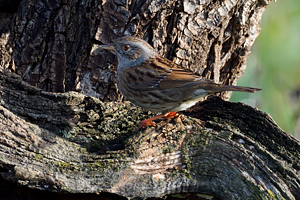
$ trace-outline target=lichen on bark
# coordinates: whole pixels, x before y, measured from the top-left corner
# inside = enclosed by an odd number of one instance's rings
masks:
[[[154,115],[125,101],[118,92],[115,83],[116,60],[113,54],[104,51],[92,52],[93,43],[107,44],[113,39],[126,35],[135,35],[146,40],[163,56],[197,73],[218,83],[233,84],[241,77],[251,47],[260,30],[261,16],[269,0],[183,1],[127,1],[119,0],[97,1],[54,1],[26,0],[20,2],[19,8],[5,13],[1,11],[0,36],[0,85],[1,89],[0,112],[0,173],[5,180],[13,181],[28,188],[58,192],[81,193],[104,193],[117,194],[127,198],[166,198],[165,195],[177,194],[186,198],[209,195],[210,198],[231,199],[299,199],[299,141],[282,131],[267,114],[249,106],[239,103],[230,103],[214,97],[197,105],[173,120],[157,120],[157,126],[138,130],[137,125],[141,120]],[[223,93],[221,97],[227,100],[231,94]],[[54,193],[47,193],[44,198]]]
[[[14,180],[20,184],[32,188],[75,193],[87,193],[108,192],[128,197],[161,197],[170,194],[194,192],[208,194],[220,199],[231,199],[245,197],[255,199],[261,198],[286,199],[297,199],[299,195],[298,176],[296,172],[299,168],[299,142],[281,130],[267,114],[244,104],[227,102],[215,97],[210,98],[174,119],[157,121],[157,126],[136,130],[139,120],[154,115],[126,102],[103,102],[95,98],[73,92],[58,94],[45,92],[22,81],[20,77],[8,72],[1,72],[0,80],[1,86],[1,107],[0,117],[3,131],[0,135],[0,161],[2,168],[1,176],[8,180]]]

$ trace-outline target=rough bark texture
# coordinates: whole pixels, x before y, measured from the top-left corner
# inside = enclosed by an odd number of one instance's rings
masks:
[[[281,130],[266,113],[240,103],[230,103],[215,97],[201,103],[177,118],[167,121],[160,121],[157,127],[151,127],[140,130],[136,129],[138,122],[152,114],[126,102],[115,102],[122,97],[118,94],[115,84],[115,56],[107,52],[90,52],[94,43],[109,43],[112,39],[125,35],[136,35],[144,38],[165,57],[219,83],[234,84],[240,78],[252,45],[259,32],[261,16],[269,0],[177,1],[168,0],[164,1],[113,0],[101,1],[84,0],[78,1],[42,0],[0,1],[0,172],[2,176],[0,197],[5,198],[5,191],[12,191],[11,182],[19,183],[26,194],[35,194],[44,189],[43,198],[91,198],[109,199],[138,197],[151,199],[155,198],[172,199],[180,198],[249,199],[300,199],[299,172],[300,147],[298,141]],[[84,195],[66,196],[59,192],[84,193]],[[224,93],[221,98],[228,99],[230,94]],[[76,90],[83,92],[54,93]],[[57,192],[56,196],[46,191]],[[29,188],[38,189],[28,192]],[[170,194],[174,196],[163,197]]]
[[[114,55],[106,52],[96,56],[90,55],[90,51],[95,40],[101,43],[108,44],[112,39],[127,35],[136,35],[145,39],[164,56],[199,74],[212,79],[219,83],[234,84],[242,76],[245,62],[249,55],[251,47],[260,30],[261,16],[269,0],[227,0],[221,1],[205,0],[201,1],[185,0],[178,1],[172,0],[161,1],[115,0],[100,1],[84,0],[75,1],[25,0],[20,2],[16,0],[14,4],[4,1],[0,1],[0,5],[4,11],[0,12],[0,50],[1,66],[18,74],[28,83],[50,92],[81,91],[105,101],[110,101],[120,99],[115,84],[115,69],[108,64],[115,61]],[[223,97],[228,99],[231,95],[223,93]],[[8,9],[9,6],[15,6],[14,8]]]
[[[170,121],[161,121],[157,127],[151,127],[136,131],[138,121],[144,117],[149,117],[147,112],[143,111],[127,102],[121,103],[104,103],[95,98],[73,92],[61,94],[44,92],[23,82],[19,76],[6,72],[0,72],[1,95],[0,118],[1,129],[0,140],[0,155],[1,173],[3,178],[31,188],[60,192],[81,193],[96,193],[107,192],[127,197],[161,197],[168,194],[187,193],[207,194],[219,199],[300,199],[299,172],[300,164],[300,142],[281,130],[267,114],[244,104],[227,102],[215,97],[199,104],[194,109]]]

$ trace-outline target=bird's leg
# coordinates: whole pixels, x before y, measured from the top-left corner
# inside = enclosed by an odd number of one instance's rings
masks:
[[[167,112],[162,114],[149,118],[150,119],[146,119],[140,122],[139,128],[142,128],[146,126],[155,126],[155,122],[152,121],[163,117],[166,119],[171,118],[177,117],[176,116],[178,115],[177,112]]]
[[[173,118],[179,115],[178,114],[177,112],[169,112],[165,117],[165,119]]]

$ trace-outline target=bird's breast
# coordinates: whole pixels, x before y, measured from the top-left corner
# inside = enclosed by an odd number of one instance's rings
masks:
[[[121,93],[125,98],[125,99],[130,101],[134,104],[141,107],[153,112],[180,111],[185,110],[193,106],[205,96],[207,95],[207,92],[203,89],[194,90],[193,88],[177,88],[161,89],[157,88],[147,89],[135,89],[132,86],[136,84],[136,78],[132,78],[124,74],[126,73],[118,70],[116,81],[117,79],[117,84],[118,88]]]

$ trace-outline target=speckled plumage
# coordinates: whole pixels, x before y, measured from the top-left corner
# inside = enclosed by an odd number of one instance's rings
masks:
[[[119,69],[117,73],[117,84],[120,91],[128,100],[137,105],[153,112],[181,111],[177,109],[183,102],[189,101],[194,98],[194,89],[189,87],[189,83],[194,79],[198,77],[182,69],[178,68],[174,64],[172,69],[166,68],[170,61],[162,57],[150,58],[146,62],[134,67]],[[208,95],[204,91],[199,97],[201,97]],[[210,82],[209,80],[202,80],[203,84]],[[158,61],[160,65],[156,65]],[[168,75],[172,74],[172,76]]]
[[[108,45],[101,45],[100,48],[110,50],[116,54],[118,59],[117,80],[117,85],[119,90],[126,99],[141,107],[154,112],[158,112],[160,111],[164,113],[182,111],[192,106],[204,97],[208,95],[223,91],[231,91],[254,92],[260,90],[256,88],[233,86],[216,84],[211,80],[203,78],[189,71],[169,60],[159,55],[148,43],[141,39],[129,36],[114,40],[112,44]]]

